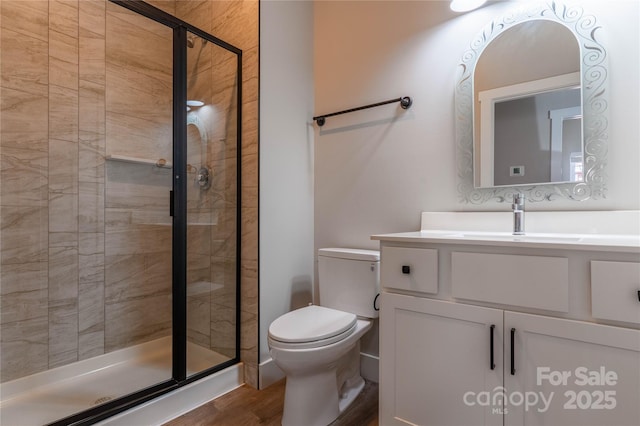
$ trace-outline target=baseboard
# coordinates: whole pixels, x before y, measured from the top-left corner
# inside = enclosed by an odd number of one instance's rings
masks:
[[[275,363],[271,357],[269,359],[259,364],[259,374],[258,372],[259,380],[259,389],[263,389],[269,386],[274,383],[279,381],[285,377],[285,375],[279,367]]]
[[[143,425],[156,425],[163,424],[184,414],[242,385],[243,383],[242,363],[239,363],[155,399],[98,423],[98,425],[120,426]]]
[[[269,359],[259,364],[259,389],[263,389],[284,378],[285,376],[281,369],[276,365],[272,358]],[[377,383],[379,382],[379,357],[361,352],[360,357],[360,366],[362,378]]]
[[[364,353],[360,353],[360,364],[361,374],[364,379],[377,383],[379,382],[379,358],[380,357]]]

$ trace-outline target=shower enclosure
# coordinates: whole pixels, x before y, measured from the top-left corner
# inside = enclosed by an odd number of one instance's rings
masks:
[[[95,422],[239,362],[239,233],[241,51],[192,25],[193,2],[162,0],[148,2],[92,0],[74,1],[44,0],[40,1],[2,0],[0,7],[0,97],[2,108],[0,123],[0,424],[79,424]]]

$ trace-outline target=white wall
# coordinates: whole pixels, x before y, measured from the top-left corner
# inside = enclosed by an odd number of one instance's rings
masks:
[[[268,360],[267,329],[273,319],[310,299],[316,248],[330,246],[378,248],[368,237],[375,233],[418,230],[421,211],[504,210],[511,206],[503,204],[468,205],[459,203],[456,186],[454,92],[457,65],[469,42],[484,25],[513,6],[513,2],[495,3],[465,15],[450,12],[447,1],[287,1],[262,1],[261,6],[260,103],[260,361]],[[610,69],[609,192],[606,200],[580,202],[558,201],[526,206],[531,210],[640,209],[640,130],[637,118],[640,114],[640,66],[639,1],[605,1],[594,0],[577,2],[596,16],[603,28],[599,32],[607,48]],[[406,95],[414,99],[413,108],[401,112],[396,104],[328,119],[322,130],[309,125],[310,116]],[[363,343],[363,351],[377,354],[376,330]]]
[[[514,6],[514,2],[499,2],[466,14],[456,14],[450,11],[448,1],[316,1],[315,5],[314,36],[315,113],[326,113],[401,96],[412,96],[414,106],[403,113],[396,104],[328,119],[326,125],[315,132],[315,247],[337,246],[377,248],[378,244],[369,240],[370,234],[418,230],[421,211],[509,210],[510,204],[467,205],[459,202],[456,184],[454,94],[457,66],[471,39],[491,20]],[[640,130],[638,126],[640,90],[639,82],[640,66],[639,1],[573,1],[567,3],[579,4],[596,16],[602,28],[600,35],[608,51],[610,92],[609,159],[609,191],[606,200],[580,202],[558,201],[526,205],[529,210],[565,210],[640,209]],[[375,338],[364,349],[377,354]]]
[[[259,241],[260,259],[259,276],[260,330],[260,362],[269,359],[267,336],[269,324],[280,315],[311,301],[314,266],[313,233],[313,131],[309,122],[313,112],[313,6],[312,2],[274,1],[262,1],[260,5],[260,148]]]
[[[372,233],[418,230],[420,211],[505,210],[511,206],[504,204],[467,205],[458,201],[455,151],[454,90],[457,64],[473,36],[496,16],[512,8],[515,2],[499,2],[462,15],[451,12],[446,1],[388,1],[378,2],[320,1],[315,3],[315,112],[323,113],[406,95],[414,97],[414,107],[402,113],[397,106],[383,107],[328,119],[324,127],[316,131],[315,246],[350,246],[375,248],[377,244],[368,240]],[[530,210],[640,209],[640,172],[637,167],[640,157],[639,104],[640,46],[639,1],[592,1],[575,2],[597,17],[602,27],[600,34],[608,50],[610,91],[609,160],[609,191],[606,200],[558,201],[528,204]]]

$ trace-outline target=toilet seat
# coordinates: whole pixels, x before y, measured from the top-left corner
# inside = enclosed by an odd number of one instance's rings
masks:
[[[356,329],[357,318],[355,314],[315,305],[311,305],[285,314],[273,321],[269,328],[268,336],[271,345],[276,347],[298,349],[319,347],[331,344],[348,337]]]
[[[356,330],[356,326],[354,323],[353,327],[338,335],[325,339],[313,341],[297,343],[289,343],[276,340],[272,336],[268,335],[268,340],[270,348],[283,349],[292,349],[296,350],[307,349],[312,349],[327,346],[345,339],[352,334]]]

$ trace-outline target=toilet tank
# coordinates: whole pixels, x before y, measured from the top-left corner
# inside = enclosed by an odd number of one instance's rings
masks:
[[[378,318],[378,311],[374,309],[374,301],[379,308],[379,301],[375,300],[379,290],[379,268],[380,256],[379,251],[342,248],[324,248],[318,250],[318,268],[320,305],[352,313],[365,318]]]

